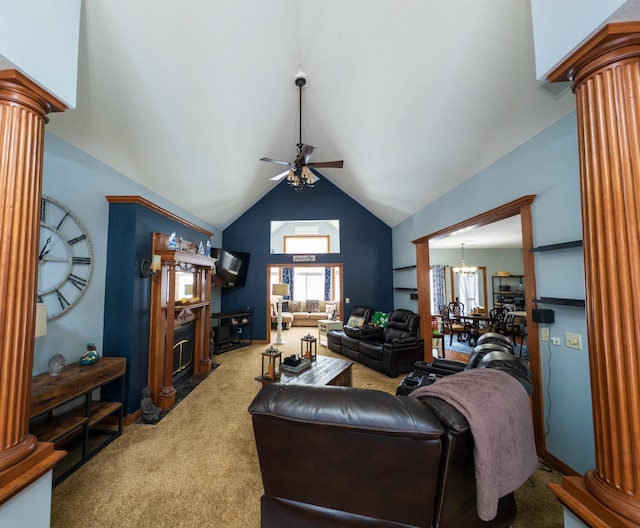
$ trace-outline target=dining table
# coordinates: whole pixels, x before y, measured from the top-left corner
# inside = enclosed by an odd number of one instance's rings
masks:
[[[450,316],[453,318],[465,327],[466,331],[466,336],[464,337],[459,336],[461,341],[466,341],[471,346],[476,346],[478,338],[485,332],[490,329],[492,320],[490,316],[481,312],[480,314],[468,314],[464,315],[458,314]]]

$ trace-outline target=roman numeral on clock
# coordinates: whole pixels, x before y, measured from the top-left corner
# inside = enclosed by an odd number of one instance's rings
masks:
[[[56,228],[56,230],[59,230],[61,227],[66,218],[70,215],[69,214],[67,211],[58,224]]]
[[[64,308],[71,305],[70,304],[60,291],[56,289],[55,292],[59,302],[62,309],[66,309]]]
[[[86,235],[83,234],[79,236],[68,241],[69,244],[72,245],[77,243],[81,241],[86,239]]]
[[[72,262],[74,263],[72,264],[90,265],[91,263],[91,258],[87,257],[73,257]]]
[[[88,282],[87,280],[77,276],[73,274],[70,274],[67,279],[70,282],[81,291],[85,288]]]

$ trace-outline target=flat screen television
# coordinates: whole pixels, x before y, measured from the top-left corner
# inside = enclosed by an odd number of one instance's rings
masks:
[[[214,286],[228,287],[239,286],[244,286],[246,282],[247,273],[250,257],[249,253],[228,250],[217,248],[211,248],[211,256],[217,259],[216,266],[216,277],[214,281]]]

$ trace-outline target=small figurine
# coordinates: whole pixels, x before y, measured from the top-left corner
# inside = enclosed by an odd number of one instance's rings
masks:
[[[176,250],[178,249],[178,245],[177,236],[175,232],[172,232],[168,240],[168,249],[172,250]]]
[[[204,253],[208,256],[211,256],[211,245],[209,240],[207,240],[206,245],[206,253]]]
[[[48,371],[51,376],[56,376],[60,375],[62,371],[65,364],[65,358],[62,354],[58,353],[51,357],[48,363]]]
[[[100,358],[96,350],[94,343],[90,342],[86,346],[87,350],[80,360],[80,365],[89,365],[97,362]]]
[[[155,406],[152,400],[149,387],[145,387],[142,391],[142,398],[140,403],[142,414],[142,419],[143,423],[149,424],[157,422],[159,418],[161,413],[161,409]]]
[[[203,244],[202,241],[200,241],[199,246],[199,254],[201,255],[205,255],[205,249]]]

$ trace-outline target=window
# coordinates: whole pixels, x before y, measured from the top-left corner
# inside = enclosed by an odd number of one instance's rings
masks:
[[[324,299],[325,271],[325,267],[308,267],[298,267],[294,268],[294,283],[293,300],[299,300],[316,299],[320,300]]]
[[[318,235],[316,236],[284,236],[284,254],[322,254],[329,253],[329,236]]]

